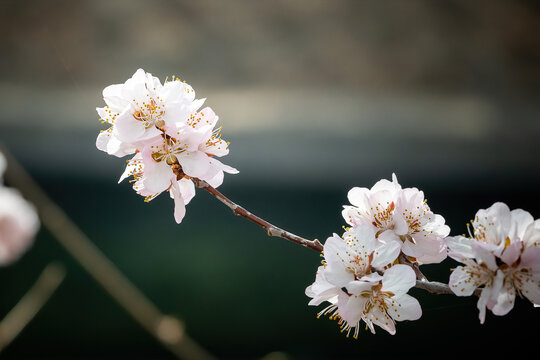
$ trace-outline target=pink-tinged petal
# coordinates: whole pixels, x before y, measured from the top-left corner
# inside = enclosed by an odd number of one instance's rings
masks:
[[[351,206],[349,206],[345,205],[343,211],[342,210],[342,215],[344,219],[347,223],[348,224],[354,227],[359,225],[363,223],[371,224],[372,220],[364,214],[360,213],[359,212],[358,208]]]
[[[490,270],[496,271],[498,268],[495,257],[492,252],[488,251],[491,250],[482,243],[476,242],[472,244],[472,248],[475,254],[475,258],[481,263],[484,263]]]
[[[417,258],[423,255],[423,253],[414,243],[409,240],[407,240],[403,242],[401,251],[406,255],[412,257]]]
[[[366,200],[369,193],[369,189],[365,188],[355,187],[349,191],[347,196],[349,201],[351,204],[360,208],[365,208],[366,206]]]
[[[478,286],[483,285],[478,283],[475,279],[480,277],[478,274],[478,268],[469,266],[464,267],[460,266],[453,270],[450,276],[449,282],[449,286],[456,296],[471,296]]]
[[[395,242],[401,244],[402,242],[400,237],[392,230],[386,230],[382,232],[377,236],[377,240],[381,243],[385,244],[389,244]]]
[[[220,169],[220,170],[230,174],[238,174],[239,172],[237,169],[225,164],[224,164],[220,161],[214,158],[210,158],[210,161],[211,165],[216,167]]]
[[[169,131],[169,127],[174,130],[177,124],[186,124],[187,120],[188,120],[191,113],[189,106],[183,103],[166,103],[164,113],[162,118],[166,125],[168,134],[176,138],[178,134]]]
[[[331,266],[327,266],[327,273],[326,277],[328,281],[338,287],[344,287],[348,283],[354,279],[354,274],[347,270],[345,266],[341,263],[335,263]]]
[[[410,246],[415,248],[416,256],[408,254],[405,250],[405,245],[403,251],[407,255],[416,257],[418,262],[422,264],[426,264],[439,263],[446,259],[447,255],[447,250],[446,245],[443,239],[437,236],[434,236],[430,234],[414,234],[412,237],[415,243],[410,245]]]
[[[195,195],[196,194],[194,182],[192,181],[184,178],[178,181],[177,181],[180,192],[182,195],[183,200],[185,205],[187,205],[192,199]]]
[[[371,296],[373,291],[373,287],[379,283],[382,278],[383,277],[377,274],[379,277],[375,277],[365,278],[369,281],[355,280],[350,282],[345,286],[349,294],[355,295],[360,295],[365,292]]]
[[[116,137],[121,141],[129,143],[133,143],[139,140],[145,133],[146,129],[142,121],[136,119],[133,115],[133,111],[129,109],[119,114],[115,121],[115,125],[113,128],[113,132]]]
[[[353,325],[357,323],[361,320],[368,298],[360,296],[353,295],[348,298],[348,301],[342,302],[339,307],[339,313],[342,318],[349,324]]]
[[[143,151],[144,169],[143,182],[144,188],[153,193],[160,193],[168,189],[175,178],[175,176],[170,166],[163,161],[159,162],[155,162],[152,158],[149,159],[145,156],[148,151],[146,147]]]
[[[118,182],[119,183],[123,181],[126,178],[136,173],[141,173],[143,172],[142,161],[142,155],[141,153],[137,153],[133,158],[129,160],[125,169]]]
[[[513,238],[515,234],[517,238],[521,240],[523,239],[526,231],[530,224],[534,223],[534,219],[530,213],[524,210],[520,209],[515,209],[510,212],[511,217],[512,221],[511,229],[510,229],[509,233]]]
[[[379,208],[381,211],[385,208],[390,207],[393,202],[394,204],[396,200],[396,196],[394,192],[387,190],[382,190],[374,192],[372,191],[370,195],[367,200],[367,204],[365,208],[359,208],[363,211],[369,210],[374,211],[370,209],[375,209]],[[382,205],[383,209],[380,209]],[[371,219],[370,223],[373,221]]]
[[[393,215],[394,227],[394,232],[398,235],[406,235],[409,231],[409,226],[407,222],[401,213],[396,213]]]
[[[170,190],[173,198],[174,200],[174,216],[176,223],[180,224],[184,217],[186,212],[185,204],[179,187],[178,182],[173,182],[173,183]]]
[[[208,154],[220,157],[227,155],[229,152],[228,146],[227,142],[221,139],[213,139],[215,140],[211,140],[203,146],[200,147],[202,147],[201,151],[203,151],[207,153]]]
[[[342,293],[341,289],[330,283],[326,280],[324,267],[320,266],[317,272],[315,282],[307,288],[305,292],[307,296],[312,298],[308,305],[316,306],[337,296]]]
[[[521,254],[521,251],[523,246],[521,241],[519,241],[512,243],[506,247],[501,256],[500,259],[507,264],[510,265],[514,264],[519,258]]]
[[[211,136],[212,132],[212,128],[209,126],[200,127],[196,129],[189,125],[179,122],[172,124],[175,126],[167,126],[166,133],[170,136],[178,140],[187,151],[193,152],[198,151],[201,146],[206,143],[207,139]]]
[[[96,140],[96,147],[100,150],[106,152],[108,152],[107,146],[110,140],[112,132],[112,127],[111,127],[106,130],[100,132]]]
[[[454,237],[450,237],[446,238],[446,244],[448,248],[448,256],[458,261],[468,258],[474,258],[475,254],[472,249],[472,245],[474,242],[474,240],[461,236],[456,236]]]
[[[147,74],[144,70],[138,69],[131,78],[126,81],[122,89],[122,94],[123,98],[131,100],[131,98],[137,99],[144,99],[148,93],[147,86],[146,81],[147,83]]]
[[[210,166],[210,158],[205,154],[196,150],[195,152],[187,152],[177,155],[178,161],[182,167],[185,174],[191,177],[198,178],[205,175],[208,171]]]
[[[354,274],[347,270],[343,257],[346,256],[347,247],[344,241],[336,235],[327,239],[324,245],[324,256],[327,263],[326,272],[326,277],[329,282],[339,287],[343,287],[344,286],[354,279]]]
[[[436,214],[432,214],[429,216],[433,219],[427,223],[423,228],[427,231],[431,231],[434,233],[433,234],[437,235],[442,238],[446,238],[450,233],[450,227],[446,225],[445,224],[445,218],[440,215]]]
[[[521,274],[521,283],[520,290],[521,294],[531,301],[534,304],[540,304],[540,273],[532,274],[526,272]]]
[[[108,111],[109,111],[109,109],[105,107],[96,107],[96,110],[101,120],[111,123],[110,120],[111,116]],[[118,113],[113,113],[116,114]]]
[[[515,298],[516,294],[515,289],[511,281],[505,281],[501,288],[498,292],[494,292],[492,297],[495,302],[495,304],[491,309],[494,314],[499,316],[506,315],[514,306]]]
[[[540,246],[535,246],[533,247],[526,247],[521,255],[521,259],[520,266],[528,269],[534,273],[540,273]]]
[[[358,281],[372,283],[372,285],[377,285],[381,280],[382,282],[383,276],[377,273],[370,273],[372,274],[365,275],[361,277]]]
[[[103,91],[103,97],[105,102],[112,112],[113,111],[119,113],[123,112],[126,108],[130,106],[129,100],[125,97],[124,90],[124,84],[115,84],[106,87]]]
[[[536,219],[532,224],[530,224],[525,232],[523,239],[522,239],[525,244],[525,247],[538,246],[540,246],[540,219]]]
[[[222,163],[218,160],[213,158],[209,158],[210,166],[208,172],[204,175],[199,178],[207,182],[207,183],[216,188],[222,184],[224,176],[224,172],[235,174],[239,171],[231,167]]]
[[[136,149],[130,144],[122,142],[116,138],[112,131],[113,127],[111,127],[104,131],[100,132],[96,140],[96,147],[100,150],[106,152],[110,155],[121,157],[135,153]]]
[[[359,226],[353,227],[344,233],[343,237],[347,244],[358,253],[364,253],[368,256],[375,250],[378,244],[375,235],[375,231],[372,225],[366,224],[360,224]]]
[[[193,88],[188,84],[185,84],[184,92],[184,96],[187,102],[190,103],[194,101],[195,99],[195,92]]]
[[[159,96],[163,102],[167,103],[172,102],[180,102],[184,101],[185,85],[183,82],[177,81],[168,81],[163,85],[159,91]]]
[[[388,332],[392,335],[396,334],[395,324],[392,318],[388,314],[388,313],[376,305],[365,317],[366,323],[369,321],[377,325]]]
[[[122,142],[115,136],[111,133],[108,140],[107,145],[107,153],[114,156],[119,157],[123,157],[127,155],[130,155],[136,152],[136,148],[129,144]]]
[[[420,318],[422,314],[422,310],[418,300],[407,294],[405,294],[398,297],[394,297],[390,300],[386,300],[386,304],[388,305],[388,313],[393,319],[397,321],[412,320],[416,320]]]
[[[498,202],[494,204],[488,209],[482,209],[478,211],[473,222],[473,226],[475,229],[475,233],[479,231],[478,229],[482,229],[482,233],[484,233],[486,241],[494,247],[493,254],[499,256],[504,248],[507,236],[508,236],[512,222],[511,217],[510,210],[506,204]]]
[[[388,230],[379,235],[378,240],[379,244],[376,249],[373,257],[372,266],[376,268],[381,268],[393,263],[399,255],[401,251],[402,243],[399,239],[391,230]]]
[[[502,270],[497,270],[490,286],[492,290],[492,295],[489,300],[487,304],[488,308],[491,309],[496,303],[496,299],[497,295],[501,290],[503,287],[505,280],[505,275]]]
[[[379,181],[371,188],[371,192],[386,191],[388,191],[392,196],[394,195],[401,190],[401,186],[398,182],[397,178],[394,173],[393,175],[392,173],[392,181],[389,181],[385,179],[383,179]],[[383,204],[385,203],[380,203]]]
[[[412,268],[406,265],[398,264],[388,269],[384,272],[382,283],[383,285],[381,291],[386,292],[392,292],[396,296],[400,296],[407,293],[408,290],[413,287],[416,283],[416,277],[414,272]]]
[[[487,287],[485,287],[481,292],[481,294],[477,303],[477,307],[479,311],[479,315],[480,323],[482,324],[485,322],[486,308],[488,301],[490,298],[492,294],[491,288]]]
[[[199,126],[204,126],[208,125],[213,129],[219,119],[219,118],[215,113],[211,107],[205,107],[204,109],[200,110],[197,114],[197,118],[200,119],[198,125]]]
[[[224,172],[222,171],[216,172],[214,176],[209,178],[205,176],[206,178],[206,180],[205,181],[211,186],[215,188],[220,187],[224,180]]]

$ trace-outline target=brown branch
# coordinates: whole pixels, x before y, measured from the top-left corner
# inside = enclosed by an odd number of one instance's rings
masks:
[[[302,246],[319,252],[323,252],[323,246],[317,239],[311,240],[306,239],[282,229],[251,213],[241,206],[236,204],[216,189],[203,180],[192,178],[198,188],[202,188],[231,209],[235,215],[243,217],[256,224],[266,230],[268,235],[274,237],[280,237]]]

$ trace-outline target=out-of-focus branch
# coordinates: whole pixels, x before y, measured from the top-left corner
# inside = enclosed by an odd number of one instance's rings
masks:
[[[311,240],[306,239],[282,229],[251,213],[241,206],[236,204],[216,189],[203,180],[192,178],[197,187],[204,189],[217,199],[223,203],[231,209],[235,215],[243,217],[256,224],[266,230],[268,235],[274,237],[280,237],[302,246],[319,252],[323,252],[323,246],[317,239]]]
[[[6,174],[6,179],[19,189],[37,208],[42,222],[61,244],[100,285],[146,330],[151,334],[162,344],[179,358],[192,359],[213,359],[214,357],[201,347],[186,334],[183,323],[174,317],[162,314],[154,304],[139,290],[116,268],[81,230],[75,225],[61,208],[53,202],[3,145],[0,149],[4,154],[8,163]]]
[[[46,266],[35,283],[4,318],[0,323],[0,352],[12,342],[45,304],[61,283],[65,277],[65,268],[61,265],[56,263],[52,263]]]

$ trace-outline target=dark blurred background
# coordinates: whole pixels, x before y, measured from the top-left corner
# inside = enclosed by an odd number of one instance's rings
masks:
[[[94,107],[103,105],[101,91],[106,85],[123,82],[140,67],[162,79],[173,74],[187,80],[219,115],[232,152],[223,161],[239,169],[241,174],[227,177],[221,190],[241,205],[281,227],[308,238],[325,239],[344,225],[340,212],[351,186],[369,186],[395,172],[403,186],[423,189],[433,211],[443,215],[455,234],[461,234],[477,209],[502,201],[540,217],[539,97],[540,89],[540,5],[534,1],[301,1],[164,1],[122,0],[78,1],[0,1],[0,138],[41,185],[103,251],[161,310],[185,320],[189,335],[219,358],[260,358],[274,351],[289,359],[364,358],[391,355],[401,356],[482,355],[484,345],[516,356],[536,349],[539,312],[521,299],[507,317],[488,315],[485,326],[478,323],[475,299],[428,295],[417,288],[411,292],[420,299],[425,315],[418,321],[398,324],[397,335],[361,333],[359,340],[346,339],[334,322],[314,316],[320,309],[308,307],[304,289],[313,282],[320,257],[314,252],[269,236],[199,190],[181,226],[174,223],[172,201],[165,194],[146,205],[127,183],[116,184],[126,162],[95,149],[95,138],[101,128]],[[67,267],[67,278],[47,304],[0,358],[92,358],[169,359],[174,357],[147,333],[69,256],[44,227],[31,250],[15,265],[0,269],[0,319],[17,302],[50,260],[61,260]],[[424,268],[430,279],[447,282],[451,260]]]

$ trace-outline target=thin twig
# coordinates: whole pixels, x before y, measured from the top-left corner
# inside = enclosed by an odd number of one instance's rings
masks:
[[[163,345],[179,358],[194,359],[213,359],[214,357],[201,347],[185,333],[184,323],[174,317],[162,314],[157,307],[120,272],[114,265],[75,224],[59,206],[55,204],[10,153],[0,143],[0,149],[4,154],[8,163],[6,178],[18,188],[37,208],[42,222],[61,244],[98,283],[145,329],[151,334]]]
[[[57,263],[50,263],[44,269],[35,283],[3,319],[0,323],[0,352],[8,346],[19,334],[34,317],[49,299],[61,283],[65,277],[65,270],[63,266]]]
[[[241,206],[236,204],[216,189],[203,180],[192,178],[197,187],[204,189],[217,199],[223,203],[231,209],[235,215],[243,217],[256,224],[266,230],[268,235],[274,237],[280,237],[302,246],[319,252],[323,252],[323,246],[317,239],[313,240],[309,240],[289,232],[278,227],[251,213]]]

